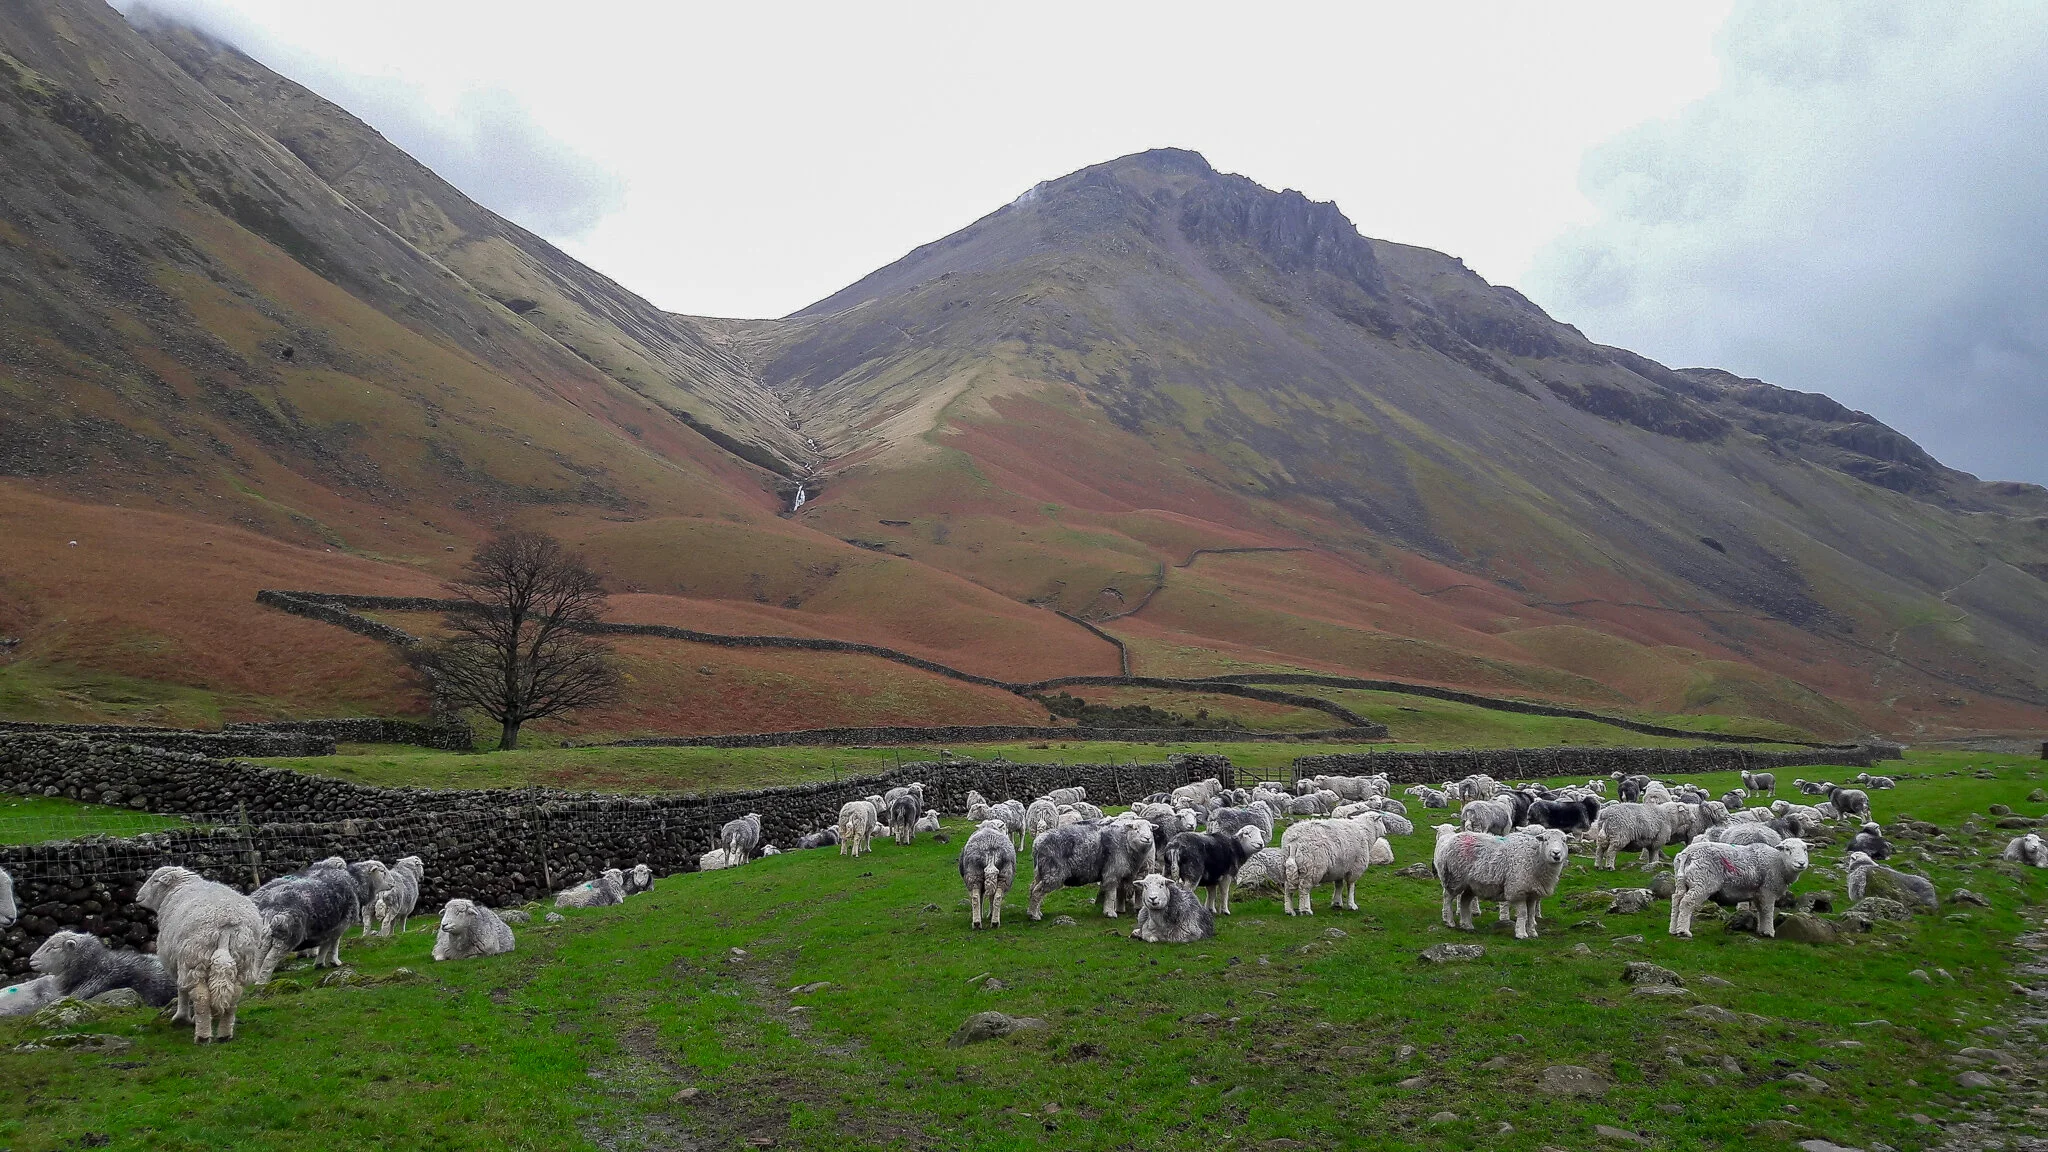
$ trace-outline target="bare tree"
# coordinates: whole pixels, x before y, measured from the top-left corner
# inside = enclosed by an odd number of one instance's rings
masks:
[[[457,707],[475,707],[502,725],[501,749],[514,749],[523,723],[616,699],[621,681],[609,648],[579,630],[600,620],[607,600],[602,581],[550,535],[514,531],[488,540],[464,567],[464,577],[448,587],[463,606],[446,617],[450,637],[436,648],[432,658],[440,691]]]

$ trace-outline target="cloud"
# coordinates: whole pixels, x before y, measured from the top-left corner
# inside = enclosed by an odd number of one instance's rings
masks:
[[[1567,231],[1535,262],[1531,294],[1598,339],[1683,365],[1711,365],[1834,396],[1913,435],[1945,462],[1993,479],[2048,480],[2048,167],[2048,6],[2027,1],[1797,0],[1738,4],[1718,38],[1721,86],[1674,118],[1643,124],[1587,154],[1581,185],[1598,212],[1593,222]]]

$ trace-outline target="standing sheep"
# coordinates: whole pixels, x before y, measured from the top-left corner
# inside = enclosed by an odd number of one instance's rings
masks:
[[[248,897],[181,867],[169,866],[158,868],[137,892],[136,903],[157,913],[157,954],[177,990],[175,1021],[193,1023],[195,1042],[231,1042],[234,1036],[236,1012],[244,987],[255,981],[262,965],[266,930],[256,906]]]
[[[1709,841],[1694,842],[1681,852],[1675,864],[1675,880],[1668,931],[1673,937],[1690,938],[1692,921],[1699,908],[1709,900],[1728,907],[1746,900],[1754,903],[1760,936],[1775,936],[1775,906],[1809,864],[1805,841],[1791,837],[1774,846],[1763,844],[1722,844]]]
[[[355,879],[338,857],[321,861],[299,872],[280,876],[259,887],[250,897],[263,917],[268,939],[258,982],[267,981],[285,957],[296,951],[313,951],[315,967],[339,967],[340,945],[348,927],[360,918],[360,906]]]
[[[610,906],[624,903],[626,897],[623,875],[619,869],[613,868],[604,871],[600,876],[584,883],[570,887],[557,894],[555,904],[556,908],[581,908]]]
[[[1197,900],[1190,889],[1155,872],[1140,881],[1135,927],[1130,935],[1147,943],[1187,943],[1214,937],[1214,917],[1210,909]]]
[[[1041,919],[1044,897],[1058,888],[1100,884],[1099,898],[1106,916],[1116,918],[1119,898],[1124,886],[1134,886],[1138,879],[1154,870],[1155,846],[1152,826],[1145,822],[1122,818],[1117,820],[1057,827],[1040,835],[1032,844],[1033,877],[1029,892],[1028,916],[1035,921]]]
[[[1209,831],[1233,834],[1243,827],[1258,827],[1270,844],[1274,834],[1274,820],[1270,809],[1263,805],[1247,805],[1239,807],[1224,807],[1213,810],[1209,815],[1206,826]]]
[[[412,855],[401,858],[388,869],[386,887],[378,893],[374,903],[381,937],[391,937],[395,931],[403,933],[409,926],[409,919],[417,907],[424,878],[424,863],[420,857]]]
[[[1246,825],[1233,834],[1185,832],[1176,835],[1167,845],[1164,853],[1165,875],[1191,888],[1205,888],[1206,907],[1213,912],[1229,915],[1229,896],[1232,883],[1242,864],[1267,844],[1264,832],[1255,825]]]
[[[972,906],[971,922],[974,930],[982,927],[984,903],[988,905],[988,917],[991,928],[999,928],[1002,904],[1014,881],[1016,862],[1016,851],[1003,820],[987,820],[967,838],[958,862],[958,868]]]
[[[1011,798],[989,806],[989,818],[1001,820],[1006,826],[1015,846],[1020,849],[1023,847],[1027,823],[1026,808],[1019,802]]]
[[[2001,854],[2001,859],[2037,868],[2048,868],[2048,844],[2036,833],[2029,832],[2023,836],[2011,840]]]
[[[762,819],[759,813],[749,813],[725,823],[720,830],[720,845],[726,852],[729,860],[735,865],[745,864],[754,857],[762,835]]]
[[[1671,827],[1664,814],[1656,806],[1645,803],[1619,802],[1601,807],[1592,827],[1595,869],[1616,870],[1618,853],[1625,851],[1643,851],[1642,865],[1649,868],[1671,838]]]
[[[389,870],[381,861],[371,859],[345,865],[357,888],[361,926],[361,935],[367,937],[372,930],[376,897],[389,885]]]
[[[1313,915],[1311,895],[1315,885],[1327,881],[1333,884],[1332,903],[1337,909],[1357,911],[1356,883],[1370,865],[1379,830],[1378,822],[1363,819],[1338,821],[1322,820],[1301,822],[1289,827],[1282,837],[1283,867],[1283,910],[1289,915],[1296,915],[1295,900],[1299,897],[1301,915]]]
[[[1827,793],[1829,802],[1838,816],[1857,816],[1868,821],[1871,817],[1870,803],[1867,793],[1861,790],[1838,787],[1830,787]]]
[[[462,898],[448,900],[441,916],[432,958],[437,962],[511,953],[515,947],[515,936],[510,926],[493,910]]]
[[[1502,838],[1464,831],[1440,837],[1435,857],[1443,896],[1442,913],[1445,925],[1472,931],[1475,913],[1482,901],[1499,901],[1513,918],[1517,940],[1538,936],[1541,900],[1554,892],[1569,855],[1565,834],[1561,830],[1529,828]]]
[[[841,855],[851,855],[855,857],[872,850],[871,841],[879,823],[878,812],[873,802],[866,800],[855,800],[842,804],[837,828],[839,851]]]
[[[1507,798],[1497,799],[1477,799],[1466,802],[1461,811],[1461,822],[1465,830],[1503,836],[1514,827],[1516,811],[1514,803]]]
[[[1567,832],[1590,830],[1602,807],[1599,798],[1590,795],[1574,800],[1537,800],[1530,805],[1525,817],[1526,823]]]
[[[1743,770],[1741,773],[1742,787],[1752,794],[1776,795],[1775,773]]]
[[[1033,801],[1026,810],[1025,823],[1025,831],[1028,837],[1035,839],[1060,825],[1058,805],[1050,799],[1042,797]]]
[[[914,843],[924,809],[918,793],[906,788],[891,790],[888,796],[887,822],[896,843],[906,845]]]
[[[56,979],[60,996],[84,1000],[118,989],[133,989],[147,1007],[160,1008],[175,1000],[178,988],[166,972],[159,957],[143,953],[111,950],[95,936],[65,929],[49,936],[31,957],[31,969],[41,975]]]

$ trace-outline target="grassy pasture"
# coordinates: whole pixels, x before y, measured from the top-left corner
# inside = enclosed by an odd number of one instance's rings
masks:
[[[97,835],[130,836],[177,826],[186,822],[178,817],[75,801],[60,797],[26,796],[0,794],[0,845],[27,844]]]
[[[149,1012],[118,1013],[90,1027],[135,1042],[117,1055],[10,1051],[48,1029],[0,1020],[0,1147],[217,1149],[488,1148],[839,1148],[1592,1148],[1596,1123],[1642,1133],[1658,1148],[1790,1147],[1801,1138],[1911,1150],[1940,1143],[1937,1127],[1981,1114],[2025,1132],[2037,1091],[1964,1090],[1946,1057],[1962,1044],[2026,1051],[2034,1042],[2007,984],[2012,938],[2040,921],[2048,878],[1989,865],[1986,856],[1902,853],[1949,893],[1965,885],[1992,900],[1824,947],[1764,940],[1703,920],[1692,942],[1666,937],[1662,911],[1611,917],[1590,890],[1641,883],[1641,873],[1596,874],[1575,857],[1538,940],[1520,942],[1490,919],[1470,938],[1439,926],[1437,885],[1376,867],[1360,886],[1361,912],[1285,918],[1274,899],[1244,899],[1211,942],[1145,947],[1090,908],[1087,889],[1056,893],[1039,924],[1024,919],[1025,866],[999,932],[970,933],[954,863],[961,827],[952,845],[882,846],[857,862],[829,853],[791,853],[734,871],[669,877],[624,907],[571,913],[566,925],[523,927],[516,955],[435,966],[428,920],[391,943],[345,946],[344,958],[366,977],[411,967],[415,981],[323,989],[307,971],[247,1002],[237,1043],[204,1050]],[[1902,770],[1966,774],[1911,782],[1875,797],[1879,815],[1936,821],[1955,845],[1992,855],[2010,832],[1962,833],[1963,818],[1997,801],[2038,817],[2039,762],[1984,755],[1916,755]],[[1049,1029],[954,1050],[943,1041],[971,1013],[992,1009],[1047,1020]],[[1618,977],[1626,960],[1649,959],[1682,973],[1693,994],[1675,1002],[1634,997]],[[1531,1087],[1545,1066],[1589,1066],[1615,1085],[1600,1098],[1547,1098]],[[1420,949],[1453,938],[1486,944],[1484,959],[1443,968],[1418,962]],[[1796,890],[1841,889],[1837,850],[1821,849]],[[1756,1016],[1731,1023],[1698,1022],[1680,1011],[1702,1001]],[[1426,855],[1427,827],[1395,843],[1399,866]],[[1793,1071],[1821,1078],[1830,1090],[1810,1092],[1784,1080]]]

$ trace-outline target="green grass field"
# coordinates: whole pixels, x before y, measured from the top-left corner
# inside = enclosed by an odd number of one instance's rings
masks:
[[[130,836],[185,824],[180,818],[74,801],[59,797],[23,796],[0,794],[0,845],[27,844],[97,835]]]
[[[0,1020],[0,1147],[215,1149],[1171,1148],[1596,1148],[1596,1123],[1640,1133],[1658,1148],[1786,1147],[1816,1137],[1858,1147],[1931,1148],[1975,1122],[2037,1136],[2033,1028],[2009,986],[2016,936],[2040,926],[2048,877],[1988,862],[2008,836],[1981,814],[1995,801],[2037,817],[2041,764],[2013,757],[1916,754],[1900,771],[1961,774],[1907,782],[1874,796],[1879,818],[1933,820],[1946,834],[1901,851],[1947,894],[1964,885],[1991,900],[1823,946],[1760,939],[1702,920],[1691,942],[1666,936],[1663,910],[1608,916],[1592,889],[1643,884],[1641,872],[1594,873],[1576,856],[1537,940],[1519,942],[1489,917],[1472,937],[1441,928],[1436,883],[1375,867],[1360,886],[1361,912],[1286,918],[1274,899],[1242,899],[1211,942],[1144,946],[1090,907],[1087,889],[1056,893],[1039,924],[1024,919],[1025,866],[1000,931],[970,932],[952,844],[883,845],[857,862],[828,852],[786,854],[734,871],[669,877],[624,907],[571,913],[566,925],[524,927],[514,956],[433,965],[428,921],[391,943],[345,946],[344,959],[366,977],[411,967],[414,981],[329,989],[304,972],[246,1002],[235,1044],[203,1049],[151,1012],[118,1012],[89,1027],[134,1041],[125,1053],[11,1052],[48,1029]],[[990,1009],[1047,1020],[1049,1028],[955,1050],[944,1041],[969,1014]],[[1962,1089],[1950,1056],[1963,1044],[2019,1052],[2003,1090]],[[1649,959],[1683,974],[1692,993],[1674,1002],[1635,997],[1618,976],[1626,960]],[[1591,1067],[1614,1086],[1601,1097],[1549,1098],[1533,1088],[1545,1066]],[[1437,968],[1417,960],[1430,943],[1470,939],[1487,946],[1482,960]],[[1795,892],[1840,888],[1839,849],[1819,848]],[[1396,841],[1397,867],[1426,856],[1428,827]],[[1682,1014],[1700,1002],[1746,1014],[1719,1024]],[[1784,1079],[1796,1071],[1829,1087],[1812,1092]]]

